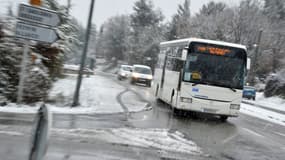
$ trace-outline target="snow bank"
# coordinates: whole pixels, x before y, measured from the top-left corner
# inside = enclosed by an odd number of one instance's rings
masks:
[[[246,104],[241,104],[241,107],[240,112],[248,115],[262,119],[273,123],[279,124],[285,126],[285,115],[275,112],[264,109],[250,105]]]
[[[108,129],[98,129],[94,130],[80,129],[69,129],[71,130],[63,129],[53,129],[52,133],[56,136],[60,134],[60,137],[64,136],[78,138],[87,138],[90,140],[109,142],[107,143],[135,146],[147,148],[152,148],[166,151],[184,153],[196,155],[202,154],[201,148],[197,146],[197,144],[190,140],[186,139],[184,135],[180,131],[171,132],[167,129],[149,129],[127,128],[112,128]]]
[[[72,103],[74,93],[76,84],[77,76],[71,74],[66,77],[55,82],[49,94],[49,103],[47,105],[53,113],[62,114],[106,114],[121,113],[125,111],[117,100],[119,94],[125,90],[124,87],[116,83],[111,79],[96,75],[93,75],[88,78],[84,76],[82,83],[80,95],[80,106],[72,108],[70,107]],[[29,106],[25,105],[18,106],[17,104],[11,103],[6,106],[0,107],[0,112],[19,113],[33,114],[36,113],[41,103],[38,103],[33,106]],[[136,98],[135,94],[127,94],[122,96],[122,100],[129,112],[136,112],[144,110],[147,104],[144,102]]]
[[[269,97],[270,98],[265,97],[263,93],[257,92],[256,95],[256,101],[246,100],[245,99],[242,101],[253,103],[251,104],[255,104],[263,106],[267,108],[271,108],[277,110],[284,111],[285,113],[285,99],[283,99],[277,96]]]
[[[256,95],[256,100],[254,101],[249,100],[245,99],[241,100],[250,104],[254,104],[262,106],[267,108],[276,110],[283,111],[285,112],[285,99],[283,99],[277,96],[271,97],[268,98],[264,97],[264,94],[260,92],[257,92]]]
[[[63,68],[66,69],[78,71],[79,69],[79,65],[65,64],[64,64]]]

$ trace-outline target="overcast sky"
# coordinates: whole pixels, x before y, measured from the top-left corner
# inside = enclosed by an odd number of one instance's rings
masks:
[[[94,13],[93,18],[93,23],[99,26],[110,17],[116,15],[120,14],[133,13],[133,8],[132,10],[133,5],[136,0],[96,0]],[[85,26],[87,22],[88,13],[91,0],[71,0],[73,6],[71,12],[72,15],[74,16]],[[156,8],[160,8],[165,16],[166,20],[169,20],[174,13],[175,15],[177,8],[178,4],[182,4],[184,0],[152,0]],[[191,13],[193,14],[198,12],[202,5],[207,3],[211,1],[221,1],[226,3],[229,5],[237,5],[240,0],[191,0]],[[22,2],[27,2],[30,0],[0,0],[0,14],[5,14],[7,10],[7,5],[12,4],[15,11],[16,12],[17,5]],[[62,4],[66,4],[68,0],[57,0]]]

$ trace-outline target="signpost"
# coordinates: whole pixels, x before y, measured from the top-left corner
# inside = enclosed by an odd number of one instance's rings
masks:
[[[48,28],[44,27],[37,26],[32,24],[27,24],[22,22],[18,22],[16,25],[16,37],[19,38],[30,40],[38,41],[42,42],[51,43],[55,42],[58,38],[58,37],[55,30],[53,29]]]
[[[45,9],[24,4],[20,4],[19,6],[18,19],[25,21],[27,21],[32,22],[49,26],[54,27],[58,26],[60,22],[60,19],[57,13],[57,12],[50,10]]]
[[[20,78],[18,88],[17,102],[19,105],[22,101],[23,90],[26,75],[26,70],[28,54],[29,50],[29,40],[37,41],[47,43],[51,43],[55,42],[58,38],[56,31],[50,27],[55,27],[60,24],[60,19],[57,12],[39,7],[37,7],[41,5],[41,0],[30,0],[30,3],[35,6],[24,4],[19,4],[18,17],[19,21],[16,25],[15,37],[26,40],[25,42],[22,61],[21,66]]]
[[[52,116],[51,112],[48,107],[43,104],[40,108],[38,113],[37,113],[35,117],[33,130],[31,134],[31,144],[29,156],[29,160],[42,160],[47,150],[49,138],[49,135],[52,124]]]
[[[17,103],[21,104],[24,87],[25,78],[27,74],[26,70],[29,48],[29,40],[38,41],[40,42],[51,43],[55,42],[58,38],[55,29],[50,27],[55,27],[60,24],[60,20],[56,12],[49,10],[37,7],[41,5],[41,0],[30,0],[30,4],[34,5],[36,6],[32,6],[24,4],[19,5],[18,18],[20,21],[16,25],[15,38],[25,39],[25,43],[23,52],[23,56],[21,64],[21,68],[20,77],[18,88]],[[38,114],[36,115],[34,131],[32,133],[32,139],[30,152],[29,156],[29,160],[42,160],[46,152],[51,124],[51,113],[48,108],[43,104],[39,110]]]

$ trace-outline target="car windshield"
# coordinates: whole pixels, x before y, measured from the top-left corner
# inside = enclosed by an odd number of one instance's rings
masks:
[[[132,67],[130,66],[122,66],[122,68],[121,66],[122,70],[127,71],[131,71],[132,69]]]
[[[251,87],[246,87],[245,85],[244,90],[247,91],[255,91],[255,88]]]
[[[141,67],[134,67],[134,72],[143,74],[147,74],[151,75],[152,74],[150,69],[149,68]]]
[[[242,59],[235,58],[220,56],[203,54],[191,53],[187,61],[186,62],[184,75],[183,79],[190,82],[202,84],[206,84],[225,87],[232,88],[242,89],[243,87],[244,65],[245,67],[244,60]]]

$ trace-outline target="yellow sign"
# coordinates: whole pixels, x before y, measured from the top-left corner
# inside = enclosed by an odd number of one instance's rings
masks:
[[[30,0],[30,4],[33,5],[37,6],[41,6],[41,0]]]
[[[201,78],[201,74],[198,72],[193,72],[192,75],[192,79],[195,80],[200,80]]]

